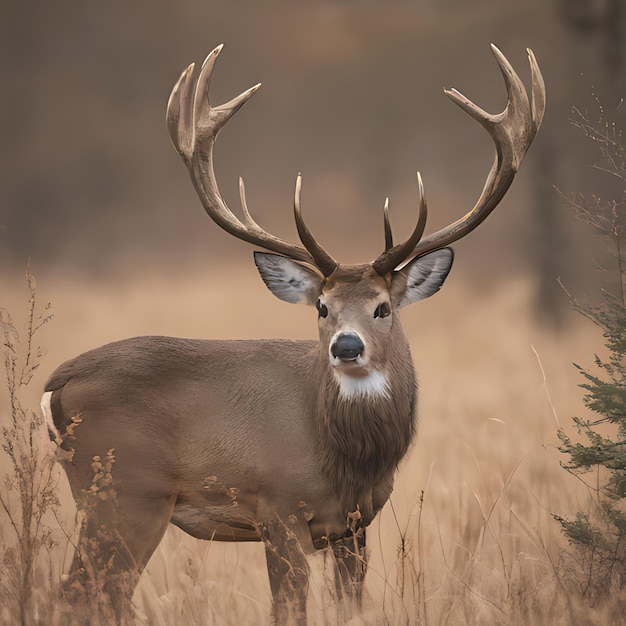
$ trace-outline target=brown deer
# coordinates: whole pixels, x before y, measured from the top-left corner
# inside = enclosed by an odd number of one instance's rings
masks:
[[[219,47],[209,54],[196,79],[193,64],[184,71],[172,91],[167,110],[167,126],[208,215],[227,232],[265,250],[254,254],[256,266],[272,294],[288,302],[316,306],[320,341],[262,340],[211,341],[158,337],[133,338],[99,347],[61,365],[47,381],[43,405],[75,498],[85,517],[67,586],[84,601],[94,603],[94,589],[105,592],[115,607],[118,621],[129,605],[136,582],[170,522],[197,538],[222,541],[264,541],[276,622],[305,623],[308,582],[305,554],[329,546],[335,555],[338,596],[358,602],[366,567],[365,530],[392,493],[394,473],[415,435],[416,381],[408,342],[400,321],[399,309],[438,292],[451,267],[454,254],[448,246],[476,228],[502,199],[541,123],[545,106],[545,86],[533,54],[529,51],[532,79],[531,98],[506,58],[492,46],[506,85],[509,104],[497,116],[485,112],[454,89],[445,93],[488,131],[495,144],[496,157],[479,200],[463,218],[425,238],[426,204],[418,173],[419,213],[414,231],[406,241],[394,245],[386,204],[384,210],[385,249],[375,261],[359,265],[341,265],[320,246],[303,221],[300,206],[300,175],[297,179],[294,212],[301,245],[288,242],[263,230],[251,217],[240,181],[243,220],[235,216],[219,193],[213,169],[213,145],[221,128],[257,90],[258,84],[222,106],[211,106],[207,93]]]

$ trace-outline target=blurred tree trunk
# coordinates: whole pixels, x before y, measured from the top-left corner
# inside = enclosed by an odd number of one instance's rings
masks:
[[[557,169],[554,164],[558,154],[553,137],[545,137],[546,129],[542,129],[544,133],[544,141],[539,144],[535,153],[533,177],[534,183],[534,192],[530,233],[532,244],[530,248],[538,282],[536,295],[538,313],[541,322],[558,328],[569,305],[558,285],[557,280],[567,274],[567,263],[574,253],[565,231],[563,221],[562,200],[553,187],[557,179]]]
[[[535,255],[533,260],[538,278],[537,299],[539,314],[543,321],[559,326],[567,302],[555,284],[556,278],[568,274],[567,259],[571,259],[575,253],[567,238],[565,226],[560,210],[562,202],[554,190],[554,186],[560,186],[558,167],[555,160],[561,152],[557,147],[555,137],[549,135],[549,125],[542,132],[543,141],[536,146],[534,181],[535,193],[533,213],[534,217],[530,230]],[[623,0],[559,0],[559,15],[573,36],[572,54],[579,58],[584,55],[591,81],[598,93],[593,94],[598,98],[599,106],[612,110],[620,107],[626,82],[625,62],[626,54],[626,7]],[[567,191],[582,192],[585,184],[584,177],[576,177],[576,189]],[[572,106],[581,104],[573,102],[567,104]]]

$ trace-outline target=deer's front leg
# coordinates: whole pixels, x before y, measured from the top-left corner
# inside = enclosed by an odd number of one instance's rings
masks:
[[[273,601],[273,617],[276,624],[306,624],[306,605],[309,582],[309,571],[305,556],[294,526],[284,522],[277,517],[272,520],[263,524],[261,531],[265,549],[267,565]]]
[[[367,567],[366,542],[365,527],[360,527],[341,538],[333,540],[331,545],[335,561],[335,576],[337,596],[345,603],[353,604],[356,609],[360,608],[362,597],[362,589]]]

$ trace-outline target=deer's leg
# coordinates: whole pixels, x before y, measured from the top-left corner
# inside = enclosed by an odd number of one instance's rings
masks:
[[[153,498],[117,494],[111,491],[96,498],[89,498],[82,510],[83,520],[78,543],[70,572],[64,584],[64,595],[77,611],[93,618],[84,623],[97,623],[95,615],[99,617],[101,623],[131,623],[133,617],[131,600],[140,575],[167,528],[175,501],[173,497],[157,497]]]
[[[342,600],[355,603],[358,608],[361,604],[363,583],[367,568],[366,541],[365,527],[361,527],[341,538],[333,540],[332,547],[335,560],[335,575],[337,595]]]
[[[273,601],[273,617],[276,624],[297,624],[302,625],[306,624],[306,605],[308,589],[308,567],[301,543],[298,538],[295,526],[287,524],[277,517],[270,521],[264,523],[261,529],[265,549],[267,565]]]

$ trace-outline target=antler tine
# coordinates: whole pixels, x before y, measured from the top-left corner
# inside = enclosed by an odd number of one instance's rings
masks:
[[[192,117],[190,105],[193,103],[193,93],[190,93],[192,85],[191,79],[196,64],[192,63],[184,70],[173,88],[168,101],[167,108],[166,119],[168,131],[176,149],[187,163],[187,155],[193,142],[193,133],[186,132],[193,126],[189,123]]]
[[[384,216],[384,221],[386,245],[385,251],[372,263],[373,268],[379,275],[383,276],[390,273],[410,255],[420,240],[425,229],[427,218],[427,207],[422,179],[418,171],[417,176],[419,203],[419,211],[418,220],[411,236],[404,242],[395,246],[393,244],[388,215],[388,202],[385,203]]]
[[[166,118],[168,130],[175,146],[185,162],[199,197],[208,215],[222,228],[237,238],[296,260],[315,263],[313,256],[303,247],[281,239],[262,229],[251,217],[246,204],[243,182],[240,186],[244,216],[244,223],[234,215],[220,194],[214,171],[213,160],[213,147],[218,133],[230,118],[246,103],[259,87],[260,82],[223,105],[215,106],[210,105],[208,92],[215,62],[223,46],[219,45],[207,56],[195,81],[193,80],[194,64],[190,65],[181,75],[174,87],[169,99]]]
[[[244,216],[244,221],[245,225],[249,228],[256,229],[261,229],[260,227],[253,218],[248,208],[247,203],[244,181],[242,177],[239,177],[239,185],[240,201],[242,208]]]
[[[411,256],[416,257],[447,246],[463,237],[479,225],[499,203],[510,186],[524,156],[539,129],[545,109],[545,85],[534,55],[528,50],[532,79],[532,104],[530,103],[524,85],[508,61],[496,46],[492,45],[492,51],[500,67],[507,88],[508,102],[503,112],[495,115],[489,114],[454,89],[444,91],[450,98],[488,131],[495,145],[496,155],[484,188],[474,207],[463,217],[444,228],[428,236],[417,244]]]
[[[390,223],[389,216],[389,199],[387,196],[383,209],[384,228],[385,244],[385,252],[387,252],[393,248],[393,236]]]
[[[321,246],[316,240],[306,225],[302,217],[300,201],[302,173],[298,173],[296,183],[294,198],[294,213],[298,234],[303,244],[315,261],[316,266],[321,270],[325,277],[329,277],[337,268],[338,264]]]
[[[527,52],[531,69],[531,85],[532,97],[531,101],[532,117],[535,128],[535,135],[538,130],[542,122],[545,111],[546,103],[546,92],[544,80],[532,49],[527,48]]]

